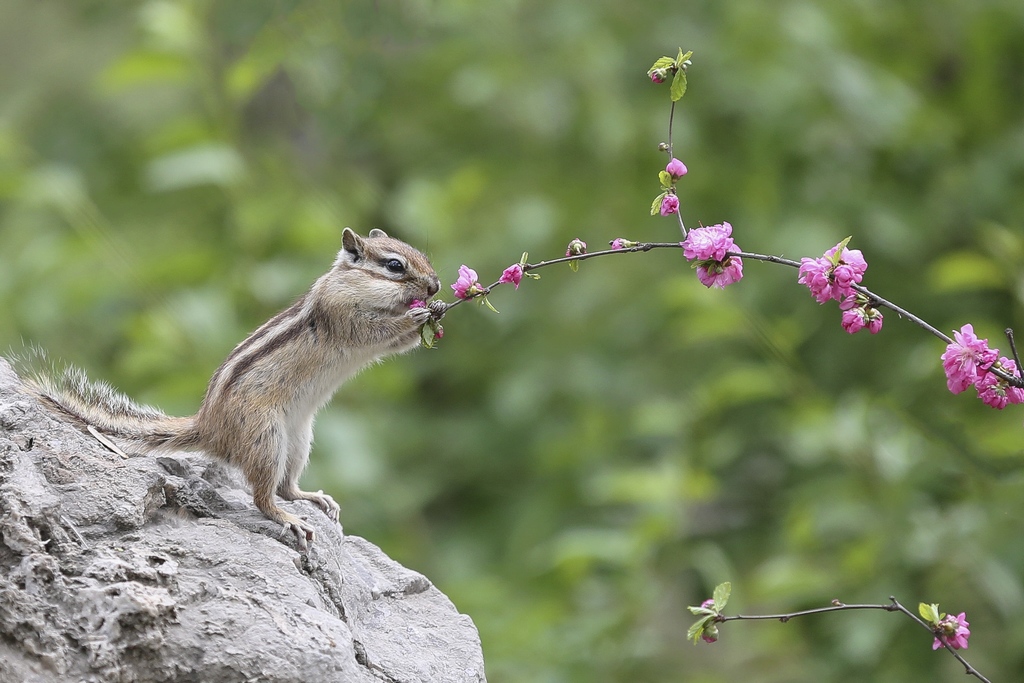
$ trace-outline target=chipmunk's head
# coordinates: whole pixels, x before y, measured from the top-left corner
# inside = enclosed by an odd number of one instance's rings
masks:
[[[438,277],[426,256],[416,249],[402,241],[390,237],[381,229],[372,229],[366,237],[361,237],[349,228],[345,228],[342,235],[342,246],[334,265],[334,269],[344,274],[347,287],[355,288],[369,300],[377,302],[382,308],[392,308],[397,312],[406,310],[414,300],[428,301],[439,289],[440,285]]]

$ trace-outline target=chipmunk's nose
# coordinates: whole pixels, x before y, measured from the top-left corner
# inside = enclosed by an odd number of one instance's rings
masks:
[[[439,279],[435,276],[433,276],[429,283],[427,288],[428,296],[432,296],[438,292],[440,287]]]

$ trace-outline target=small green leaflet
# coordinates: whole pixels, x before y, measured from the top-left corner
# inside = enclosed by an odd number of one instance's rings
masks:
[[[434,348],[437,339],[442,328],[438,322],[434,320],[430,320],[423,325],[420,331],[422,344],[426,348],[430,349]]]
[[[654,216],[660,212],[662,201],[667,194],[667,192],[663,192],[656,197],[651,206],[651,210],[650,215]]]
[[[933,604],[919,603],[919,613],[924,621],[930,625],[935,626],[940,622],[941,618],[938,609],[938,604]]]
[[[686,91],[687,83],[685,70],[679,69],[674,76],[670,89],[670,98],[672,102],[676,102],[682,98]]]
[[[725,607],[729,599],[731,592],[731,582],[723,582],[714,589],[713,597],[715,610],[720,613]]]
[[[648,71],[649,73],[658,69],[667,68],[672,66],[675,64],[675,60],[672,57],[664,56],[659,58]]]
[[[480,298],[480,304],[485,306],[493,312],[496,313],[500,312],[488,301],[487,295],[483,295],[478,298]]]
[[[679,48],[678,55],[674,63],[679,68],[683,68],[685,62],[690,59],[692,55],[692,51],[688,51],[684,54],[681,48]]]
[[[835,253],[832,255],[831,260],[833,266],[837,266],[841,260],[843,251],[851,240],[852,239],[852,235],[846,238],[841,242],[837,245]]]
[[[668,189],[672,187],[672,176],[668,172],[663,170],[659,173],[659,177],[661,184],[663,188]]]
[[[702,618],[692,625],[688,630],[687,635],[687,639],[692,640],[695,645],[696,645],[707,626],[712,623],[715,615],[710,615]]]

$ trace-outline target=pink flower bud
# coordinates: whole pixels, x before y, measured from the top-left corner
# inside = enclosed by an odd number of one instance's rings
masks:
[[[423,308],[427,307],[424,301],[418,299],[414,299],[409,305],[409,309]]]
[[[587,253],[587,243],[577,238],[574,238],[568,245],[566,252],[566,256],[579,256]]]
[[[672,158],[665,170],[672,177],[673,181],[687,174],[687,167],[682,162],[676,158]]]
[[[678,211],[679,205],[678,198],[673,194],[666,194],[662,200],[660,208],[660,214],[663,216],[674,214]]]
[[[667,70],[663,68],[655,69],[648,72],[648,75],[653,83],[660,84],[664,82],[667,78]]]
[[[523,276],[523,268],[521,264],[516,263],[504,270],[499,280],[500,283],[510,283],[514,285],[517,290]]]

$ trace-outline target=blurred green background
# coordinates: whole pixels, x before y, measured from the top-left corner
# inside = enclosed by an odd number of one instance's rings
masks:
[[[967,322],[1003,349],[1002,329],[1024,323],[1024,5],[1018,0],[961,0],[624,3],[616,0],[185,1],[7,0],[0,5],[0,349],[33,342],[173,414],[194,412],[210,374],[238,340],[301,293],[333,260],[342,227],[383,228],[428,252],[447,288],[464,262],[489,282],[526,250],[535,259],[560,256],[573,236],[600,245],[615,237],[661,241],[679,239],[674,220],[647,216],[664,160],[669,91],[644,76],[657,56],[693,49],[690,87],[676,118],[676,152],[691,169],[679,187],[687,224],[731,222],[741,248],[791,257],[816,256],[848,235],[871,263],[865,283],[949,332]],[[374,366],[346,386],[320,418],[308,482],[341,502],[344,526],[431,578],[480,628],[490,681],[512,683],[963,680],[963,669],[908,620],[883,613],[848,613],[780,624],[727,623],[717,645],[686,643],[689,612],[719,581],[733,581],[732,612],[788,611],[842,601],[935,602],[972,622],[971,661],[994,680],[1019,680],[1024,664],[1024,481],[1020,408],[999,412],[946,390],[939,341],[888,312],[881,335],[843,333],[835,304],[817,305],[788,268],[748,262],[743,282],[722,292],[704,290],[678,252],[667,250],[542,271],[543,278],[491,296],[501,315],[465,305],[448,315],[443,344]]]

